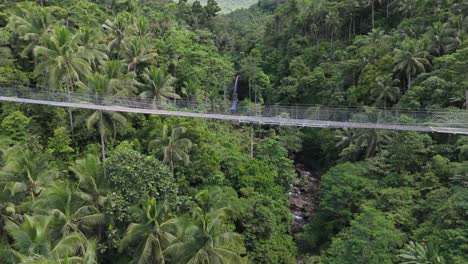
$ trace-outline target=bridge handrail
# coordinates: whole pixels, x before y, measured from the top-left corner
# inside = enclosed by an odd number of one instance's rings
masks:
[[[421,125],[434,127],[463,128],[468,128],[468,111],[452,109],[401,109],[389,108],[385,109],[372,107],[342,107],[316,106],[303,106],[299,105],[289,106],[275,104],[271,105],[250,104],[246,105],[239,104],[236,112],[230,112],[230,101],[212,102],[198,102],[183,100],[161,100],[155,101],[151,99],[134,96],[111,96],[99,94],[92,94],[74,91],[67,92],[48,89],[41,87],[14,86],[10,87],[0,87],[0,96],[22,98],[58,102],[69,102],[87,104],[103,105],[143,109],[153,109],[210,114],[238,115],[256,117],[265,117],[286,120],[290,119],[301,120],[364,123],[399,125]]]

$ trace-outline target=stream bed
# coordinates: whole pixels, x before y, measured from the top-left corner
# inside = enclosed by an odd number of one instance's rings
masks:
[[[320,174],[317,170],[307,167],[304,162],[296,161],[295,167],[298,175],[291,190],[290,197],[290,210],[294,217],[294,221],[290,232],[294,235],[303,231],[304,226],[314,215],[319,206],[319,196]]]

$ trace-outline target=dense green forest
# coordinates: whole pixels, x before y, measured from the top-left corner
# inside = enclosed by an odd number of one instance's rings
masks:
[[[248,263],[282,264],[297,263],[351,264],[360,263],[468,263],[468,137],[445,134],[430,134],[363,129],[334,129],[270,127],[209,120],[58,108],[1,102],[0,110],[0,263],[189,263],[193,264]],[[252,7],[221,15],[221,8],[245,7],[243,1],[209,1],[205,4],[183,0],[56,0],[20,1],[0,0],[0,87],[25,86],[86,93],[90,95],[133,96],[161,102],[183,99],[198,102],[230,102],[234,80],[239,76],[238,96],[241,105],[264,104],[309,104],[392,109],[468,109],[468,2],[461,0],[261,0]],[[290,197],[305,178],[297,176],[301,170],[311,171],[308,180],[313,188],[304,192],[315,204],[298,229],[292,227],[299,219],[291,212]]]

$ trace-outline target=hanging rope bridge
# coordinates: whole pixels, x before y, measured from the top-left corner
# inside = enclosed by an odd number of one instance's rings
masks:
[[[0,87],[0,101],[43,105],[81,109],[86,109],[121,112],[150,114],[212,119],[229,120],[241,123],[252,123],[285,126],[331,128],[376,129],[425,132],[468,135],[468,111],[456,109],[444,110],[427,109],[417,110],[391,109],[379,109],[367,107],[353,108],[314,106],[257,105],[253,104],[247,105],[239,104],[235,110],[231,109],[229,102],[214,103],[208,102],[203,103],[179,100],[175,101],[156,101],[134,97],[122,97],[87,94],[75,92],[66,93],[58,91],[53,91],[32,87]]]

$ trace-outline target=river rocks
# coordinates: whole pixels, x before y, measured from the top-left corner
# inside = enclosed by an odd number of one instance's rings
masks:
[[[294,217],[294,221],[291,230],[291,234],[296,234],[302,231],[304,226],[314,214],[319,204],[319,174],[316,172],[306,168],[304,164],[298,162],[296,165],[298,176],[292,188],[290,195],[290,208]]]

